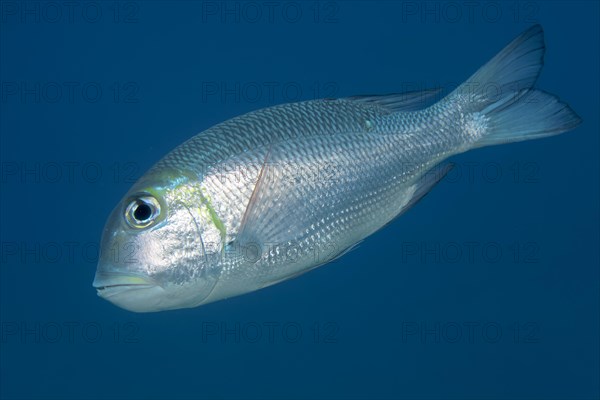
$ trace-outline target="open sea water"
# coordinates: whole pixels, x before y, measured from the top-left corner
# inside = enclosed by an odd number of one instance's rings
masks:
[[[594,1],[510,1],[430,2],[402,1],[52,1],[0,1],[0,185],[0,397],[11,399],[599,399],[599,335],[599,4]],[[544,67],[537,86],[561,97],[583,118],[582,126],[556,137],[476,150],[452,158],[457,167],[422,202],[344,257],[300,277],[260,291],[193,309],[147,314],[128,313],[97,297],[92,285],[100,236],[108,214],[135,180],[172,148],[204,129],[239,114],[280,103],[327,97],[390,93],[437,87],[452,88],[467,78],[521,32],[537,22],[544,26],[547,50]]]

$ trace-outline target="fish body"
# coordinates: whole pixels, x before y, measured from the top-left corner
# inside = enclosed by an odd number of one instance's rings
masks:
[[[177,147],[150,169],[131,189],[110,216],[103,233],[101,255],[94,283],[99,295],[123,308],[141,312],[193,307],[253,291],[297,276],[340,256],[414,205],[452,168],[444,159],[474,148],[548,136],[571,130],[581,122],[577,114],[554,96],[533,88],[542,64],[544,49],[542,28],[537,25],[524,32],[455,91],[440,99],[438,90],[379,96],[360,96],[289,103],[251,112],[214,126]]]

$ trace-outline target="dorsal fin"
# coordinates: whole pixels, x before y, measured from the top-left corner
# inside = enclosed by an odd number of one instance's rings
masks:
[[[344,99],[380,106],[386,108],[391,112],[412,111],[420,110],[428,107],[440,99],[438,95],[439,95],[443,89],[439,88],[417,91],[380,95],[361,95],[348,97]]]

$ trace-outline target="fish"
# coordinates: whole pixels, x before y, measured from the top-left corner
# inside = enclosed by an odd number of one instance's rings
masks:
[[[98,295],[119,307],[134,312],[150,312],[196,307],[261,289],[298,276],[338,258],[407,211],[428,193],[453,167],[447,158],[476,148],[542,138],[574,130],[583,120],[560,98],[534,87],[546,53],[542,26],[534,25],[518,36],[463,83],[442,97],[440,89],[381,95],[365,95],[287,103],[253,111],[218,124],[189,139],[164,156],[134,184],[110,214],[102,234],[98,264],[93,283]]]

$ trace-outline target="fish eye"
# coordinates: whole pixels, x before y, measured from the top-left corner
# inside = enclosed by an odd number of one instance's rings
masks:
[[[140,197],[133,199],[128,205],[125,212],[125,219],[130,226],[134,228],[146,228],[152,224],[160,214],[160,204],[153,196],[141,196]]]

